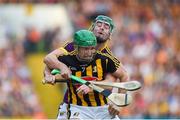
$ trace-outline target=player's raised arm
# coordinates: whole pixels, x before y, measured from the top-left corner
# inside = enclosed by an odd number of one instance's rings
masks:
[[[54,69],[60,69],[60,68],[65,66],[65,64],[61,62],[59,62],[58,57],[64,55],[64,51],[61,49],[57,49],[53,51],[52,52],[45,56],[44,61],[44,62],[49,68]]]
[[[69,77],[71,74],[71,72],[67,66],[63,63],[58,60],[58,57],[64,55],[68,54],[68,52],[62,47],[53,51],[47,55],[46,55],[44,59],[44,63],[51,69],[57,69],[62,70],[61,75],[65,78],[69,78]]]

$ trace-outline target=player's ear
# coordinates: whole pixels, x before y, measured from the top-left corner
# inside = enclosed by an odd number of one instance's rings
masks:
[[[112,33],[110,31],[109,36],[109,40],[113,39],[110,37],[112,37]]]

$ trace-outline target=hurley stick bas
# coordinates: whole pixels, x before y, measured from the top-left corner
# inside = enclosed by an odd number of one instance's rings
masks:
[[[104,86],[113,87],[124,89],[128,91],[134,91],[141,88],[141,83],[137,81],[131,81],[118,83],[116,82],[107,82],[99,81],[101,82],[94,81],[92,81],[90,82],[96,85]]]

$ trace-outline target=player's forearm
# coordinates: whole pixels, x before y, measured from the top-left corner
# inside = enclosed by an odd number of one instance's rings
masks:
[[[116,76],[120,81],[118,82],[125,82],[129,81],[129,75],[125,72],[126,73],[115,75],[113,76]]]
[[[125,71],[121,77],[120,78],[121,83],[122,82],[126,82],[129,81],[129,76],[127,72]]]
[[[43,74],[44,72],[44,77],[48,75],[51,75],[51,71],[46,65],[44,70]]]
[[[60,69],[61,65],[62,64],[64,63],[60,63],[58,59],[55,55],[51,54],[47,55],[44,59],[44,63],[51,69]]]
[[[120,82],[125,82],[129,81],[129,76],[127,72],[124,68],[123,66],[120,66],[112,75],[117,78],[119,78]]]
[[[60,69],[66,66],[65,65],[65,64],[59,61],[58,58],[60,56],[64,55],[64,51],[60,49],[57,49],[47,55],[46,56],[44,59],[44,63],[51,69]]]
[[[105,82],[117,82],[117,77],[116,77],[111,74],[107,74],[104,80],[102,81]]]

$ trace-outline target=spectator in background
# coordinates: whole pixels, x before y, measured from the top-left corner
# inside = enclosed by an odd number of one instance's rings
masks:
[[[53,48],[53,43],[54,41],[56,45],[60,45],[57,43],[61,40],[57,39],[59,38],[58,34],[59,36],[61,34],[61,30],[60,27],[56,27],[58,28],[54,28],[53,30],[49,30],[45,31],[43,35],[42,36],[42,40],[44,44],[44,51],[47,52],[51,51]],[[54,49],[57,48],[56,46]]]
[[[40,37],[40,33],[35,29],[37,28],[33,27],[31,28],[27,28],[26,31],[27,29],[24,43],[25,52],[28,53],[34,53],[38,51],[38,43],[39,43],[41,38]]]

